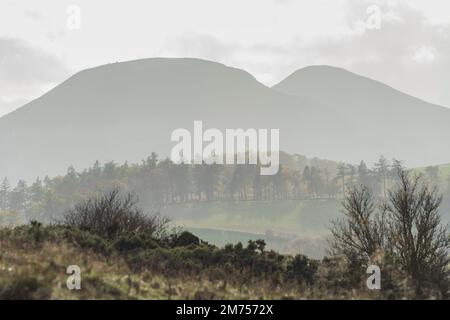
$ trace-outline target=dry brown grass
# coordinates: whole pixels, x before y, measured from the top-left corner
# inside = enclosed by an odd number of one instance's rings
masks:
[[[268,277],[259,280],[243,281],[238,274],[227,273],[224,268],[206,269],[197,274],[179,273],[174,276],[146,268],[132,271],[129,261],[117,252],[107,253],[79,246],[79,242],[74,241],[67,237],[50,233],[40,238],[39,233],[30,235],[30,231],[36,232],[43,229],[39,227],[29,227],[21,229],[0,229],[0,299],[411,299],[415,297],[410,285],[400,270],[390,270],[390,274],[393,278],[389,282],[395,284],[392,288],[387,288],[389,279],[382,278],[383,292],[368,290],[365,283],[366,275],[358,276],[359,271],[351,268],[344,260],[337,257],[321,262],[312,284],[289,281],[280,282],[277,277]],[[78,265],[81,269],[81,290],[68,290],[66,284],[67,278],[66,269],[69,265]],[[385,263],[384,258],[381,254],[373,259],[384,271],[394,267]],[[441,298],[437,294],[430,292],[426,298]]]
[[[133,274],[122,259],[116,256],[106,258],[89,250],[84,250],[66,242],[51,242],[45,241],[37,245],[18,242],[13,238],[9,239],[4,237],[0,239],[0,299],[260,299],[305,299],[310,298],[325,299],[336,298],[340,299],[369,298],[375,298],[369,292],[353,291],[332,292],[328,290],[320,291],[315,288],[303,288],[296,286],[288,288],[283,288],[268,282],[239,287],[231,285],[220,279],[211,279],[205,276],[200,276],[193,278],[171,278],[153,273],[147,270],[142,272]],[[69,290],[66,286],[67,275],[66,268],[70,265],[79,265],[82,272],[82,290]]]

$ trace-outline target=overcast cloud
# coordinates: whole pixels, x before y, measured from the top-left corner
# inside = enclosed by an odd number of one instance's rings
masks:
[[[219,1],[203,0],[181,1],[173,0],[120,2],[79,0],[75,1],[57,1],[44,0],[34,3],[22,0],[4,0],[0,5],[0,115],[5,113],[40,95],[73,73],[82,69],[112,62],[157,56],[183,57],[188,56],[209,59],[247,70],[263,83],[273,85],[297,69],[313,64],[327,64],[341,67],[386,83],[400,90],[428,101],[450,107],[450,2],[445,0],[388,0],[372,1],[320,0],[310,1],[276,0]],[[72,31],[66,27],[67,7],[76,3],[81,9],[81,29]],[[366,29],[367,9],[368,5],[378,5],[382,14],[381,28],[377,30]]]
[[[40,95],[47,90],[61,81],[70,74],[69,70],[61,60],[39,48],[34,48],[24,40],[15,38],[10,38],[0,37],[0,113],[7,113],[22,105],[32,99]]]

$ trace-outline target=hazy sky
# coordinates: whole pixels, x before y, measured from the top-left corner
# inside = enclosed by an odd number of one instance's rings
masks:
[[[273,85],[297,69],[314,64],[326,64],[343,67],[349,70],[384,82],[400,90],[428,101],[450,107],[450,0],[363,1],[359,0],[311,0],[307,1],[285,0],[163,0],[159,1],[141,0],[117,1],[95,0],[50,1],[0,0],[0,116],[39,96],[77,71],[106,63],[158,56],[177,57],[198,57],[220,62],[247,70],[263,83]],[[377,5],[381,11],[381,29],[373,30],[367,29],[367,7]],[[69,16],[67,10],[73,4],[81,9],[81,29],[69,30],[67,23]]]

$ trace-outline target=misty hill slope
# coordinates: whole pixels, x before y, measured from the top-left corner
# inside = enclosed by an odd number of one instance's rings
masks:
[[[357,128],[350,140],[343,143],[355,143],[354,147],[359,149],[362,154],[370,154],[374,151],[389,156],[405,160],[411,165],[419,165],[434,164],[444,161],[449,158],[449,152],[446,147],[450,134],[450,109],[431,104],[396,90],[382,83],[350,72],[339,68],[327,66],[310,66],[297,71],[272,88],[276,91],[291,95],[301,97],[328,106],[350,120]],[[349,130],[342,125],[342,130]],[[358,139],[360,144],[355,144]]]
[[[331,106],[345,113],[349,116],[354,115],[376,116],[382,115],[386,121],[386,115],[399,116],[407,112],[410,116],[425,115],[441,115],[445,116],[449,113],[447,108],[431,104],[401,92],[380,82],[361,76],[340,68],[328,66],[311,66],[298,70],[276,85],[271,88],[280,92],[302,97]]]
[[[79,72],[46,94],[0,119],[0,176],[7,176],[12,179],[33,179],[38,176],[61,174],[72,164],[78,169],[86,168],[96,160],[103,162],[108,160],[138,162],[154,151],[166,157],[175,143],[170,141],[172,131],[180,127],[192,130],[193,120],[202,120],[205,128],[255,128],[280,129],[280,146],[283,151],[339,161],[356,162],[362,159],[371,160],[382,154],[405,160],[411,165],[425,165],[450,162],[450,150],[445,146],[450,137],[450,110],[435,106],[403,94],[378,82],[335,68],[313,67],[300,70],[273,88],[266,87],[245,71],[213,62],[197,59],[154,58],[106,65]]]
[[[308,133],[316,130],[324,133],[327,127],[333,129],[333,125],[323,120],[324,114],[339,119],[339,113],[314,103],[279,93],[259,83],[247,72],[212,62],[196,59],[174,59],[156,58],[107,65],[80,72],[46,94],[12,113],[0,119],[0,147],[4,156],[0,160],[0,176],[31,179],[39,176],[64,173],[70,164],[79,169],[86,168],[96,160],[103,162],[108,160],[137,162],[146,157],[153,151],[167,156],[175,143],[169,140],[173,130],[180,127],[192,130],[193,120],[202,120],[206,128],[281,128],[281,147],[287,151],[300,150],[313,153],[315,148],[324,149],[328,144],[328,136],[319,135],[312,141]]]

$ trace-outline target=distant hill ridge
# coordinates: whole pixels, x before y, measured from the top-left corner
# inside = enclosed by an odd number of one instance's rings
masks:
[[[168,155],[173,145],[170,141],[170,133],[177,128],[190,128],[195,120],[202,120],[206,127],[224,128],[280,128],[280,144],[283,151],[327,159],[356,163],[361,159],[374,160],[380,155],[405,160],[408,165],[419,166],[450,162],[450,149],[445,147],[450,137],[450,110],[423,101],[402,93],[379,82],[334,67],[316,66],[300,69],[271,89],[260,83],[248,72],[214,62],[190,58],[152,58],[106,65],[79,72],[46,94],[0,119],[0,176],[30,179],[40,176],[64,173],[69,164],[81,169],[89,166],[95,161],[138,161],[154,151],[163,156]]]

